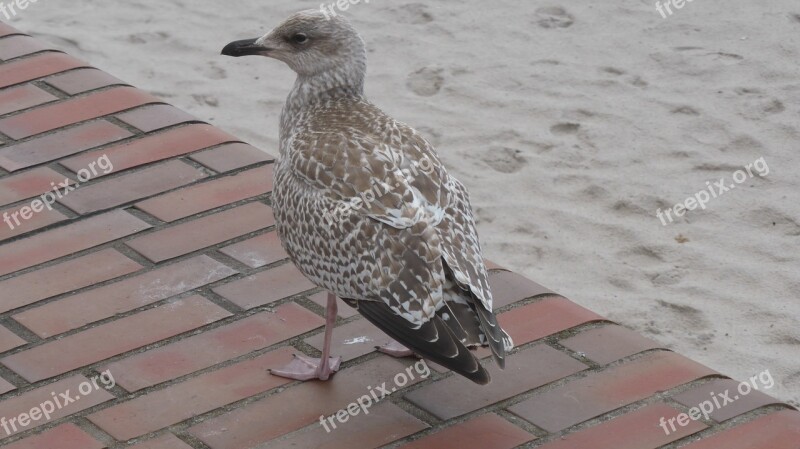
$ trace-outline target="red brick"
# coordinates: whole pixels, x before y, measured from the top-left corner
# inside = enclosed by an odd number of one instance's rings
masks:
[[[669,419],[679,415],[680,411],[662,404],[654,404],[618,417],[611,420],[565,436],[546,444],[537,447],[537,449],[653,449],[697,432],[707,427],[702,423],[692,420],[689,425],[667,435],[659,423],[662,418]]]
[[[331,346],[333,355],[342,357],[343,361],[348,361],[375,351],[375,346],[381,346],[389,342],[390,338],[384,333],[365,319],[359,319],[334,328],[333,339]],[[305,342],[321,351],[324,334],[322,332],[314,336],[305,339]],[[348,305],[344,307],[351,309]]]
[[[216,148],[190,155],[190,158],[220,173],[234,170],[255,164],[275,160],[272,156],[254,147],[244,143],[233,143]]]
[[[16,387],[12,384],[2,378],[0,378],[0,394],[3,394],[16,389]]]
[[[61,164],[75,172],[86,167],[92,162],[105,155],[113,162],[113,171],[106,173],[101,173],[97,176],[103,176],[154,162],[179,156],[235,139],[234,137],[207,124],[193,124],[182,127],[171,129],[161,133],[144,136],[131,141],[92,152],[84,153],[61,162]]]
[[[0,59],[7,60],[34,53],[49,49],[39,41],[31,37],[23,35],[19,35],[6,38],[0,41]]]
[[[125,85],[126,83],[107,73],[93,68],[70,71],[62,74],[47,78],[44,82],[70,95],[74,95],[96,89],[113,85]]]
[[[562,297],[548,297],[527,305],[510,310],[499,315],[498,319],[502,327],[512,338],[517,346],[590,322],[604,320],[604,318]]]
[[[46,103],[52,101],[59,99],[51,94],[33,85],[28,84],[13,88],[0,91],[0,115],[2,115]]]
[[[283,249],[276,231],[272,231],[258,236],[220,249],[220,252],[227,255],[252,268],[256,268],[268,265],[288,258],[288,255]]]
[[[23,345],[27,343],[25,340],[13,333],[13,332],[2,326],[0,326],[0,353],[10,350]]]
[[[662,351],[645,355],[635,360],[621,364],[570,382],[550,390],[535,395],[525,401],[509,408],[512,412],[546,430],[556,432],[624,406],[697,379],[716,374],[713,370],[672,352]]]
[[[589,359],[601,365],[607,364],[628,356],[659,347],[658,343],[642,336],[637,333],[623,327],[615,325],[610,325],[588,330],[559,342],[574,351],[584,354]]]
[[[512,449],[535,438],[534,436],[510,423],[497,415],[490,413],[469,420],[465,422],[450,426],[433,434],[403,445],[399,446],[398,449]]]
[[[65,157],[85,150],[133,136],[130,132],[106,121],[101,120],[87,123],[68,129],[16,144],[0,147],[0,166],[9,171],[14,171]]]
[[[405,398],[441,419],[450,419],[490,405],[584,370],[587,366],[568,356],[546,345],[538,345],[507,357],[505,370],[501,370],[494,364],[485,365],[492,377],[492,382],[485,386],[478,386],[461,376],[455,375],[415,390]]]
[[[337,315],[342,318],[348,318],[359,314],[355,309],[346,304],[340,299],[337,298]],[[328,291],[323,291],[307,297],[312,301],[324,308],[327,306],[327,301]]]
[[[674,400],[688,407],[697,407],[706,400],[710,404],[714,404],[713,398],[715,397],[722,408],[713,407],[710,417],[719,423],[764,406],[774,404],[780,404],[780,401],[759,391],[753,389],[746,395],[741,395],[738,390],[739,382],[729,379],[719,379],[703,384],[673,397]],[[720,397],[720,395],[726,395],[727,399]],[[752,383],[748,382],[751,388]]]
[[[139,264],[129,259],[113,249],[107,249],[97,252],[8,279],[0,282],[0,313],[15,309],[54,296],[76,290],[137,271],[142,268]]]
[[[759,417],[747,423],[739,425],[682,447],[682,449],[798,449],[800,440],[800,413],[792,410],[785,410]]]
[[[229,316],[227,311],[199,296],[193,296],[172,302],[56,340],[51,341],[4,358],[0,361],[5,365],[29,381],[34,382],[61,374],[77,368],[92,364],[108,358],[197,328]]]
[[[352,449],[356,443],[359,448],[378,448],[397,440],[426,429],[428,425],[402,410],[401,408],[389,402],[384,402],[370,409],[368,415],[349,417],[345,423],[334,421],[337,430],[331,429],[331,423],[327,424],[332,431],[328,433],[322,425],[315,425],[291,435],[287,438],[276,439],[257,447],[261,449],[287,449],[310,448],[341,449]],[[351,419],[356,422],[349,422]]]
[[[281,392],[247,404],[220,416],[209,419],[189,429],[189,433],[198,438],[213,449],[246,449],[314,423],[319,424],[320,416],[328,416],[344,408],[364,395],[368,395],[371,389],[384,383],[388,389],[394,388],[393,378],[399,373],[403,373],[416,362],[409,359],[394,359],[387,356],[377,358],[342,370],[327,382],[306,382],[294,385]],[[407,387],[423,380],[413,367],[414,378],[410,379]],[[356,415],[353,419],[362,419],[366,416]]]
[[[106,243],[131,235],[151,227],[150,225],[121,210],[117,210],[85,219],[26,238],[8,243],[0,246],[0,276],[14,272]]]
[[[261,203],[254,202],[158,231],[130,241],[126,244],[153,262],[160,262],[235,238],[274,225],[274,219],[271,208]]]
[[[82,215],[119,206],[186,185],[206,177],[205,173],[179,160],[172,160],[164,163],[120,176],[81,187],[58,200],[59,203]],[[112,164],[116,166],[114,159],[109,159]],[[103,172],[98,167],[97,172]]]
[[[212,291],[245,309],[249,309],[274,302],[306,291],[315,288],[315,285],[305,278],[292,264],[288,263],[224,285],[216,288]]]
[[[11,26],[2,22],[0,22],[0,37],[3,37],[16,34],[23,34],[22,32]]]
[[[147,394],[89,415],[89,420],[119,440],[127,440],[169,426],[229,404],[291,382],[291,380],[268,374],[268,369],[287,363],[292,357],[292,348],[282,348],[275,351],[210,372],[193,377],[187,380]]]
[[[116,115],[118,119],[144,132],[149,132],[160,129],[187,122],[200,121],[199,119],[173,106],[164,104],[159,104],[155,105],[149,105]]]
[[[6,213],[13,228],[13,229],[6,223],[0,224],[0,242],[9,239],[23,235],[53,224],[65,221],[69,218],[64,215],[55,209],[50,210],[43,206],[41,212],[32,211],[30,203],[21,205],[0,210],[0,217],[4,217]],[[23,219],[26,214],[31,214],[28,220]]]
[[[118,384],[127,390],[132,392],[197,371],[272,345],[310,331],[323,325],[325,320],[293,302],[278,307],[273,311],[260,313],[197,335],[164,346],[111,363],[102,370],[108,369],[117,374],[115,378]]]
[[[31,110],[5,119],[0,120],[0,131],[14,139],[21,139],[69,125],[114,113],[148,103],[160,102],[157,98],[131,87],[116,87],[111,89],[62,101],[58,103]],[[4,66],[0,66],[1,71]]]
[[[101,382],[97,382],[99,389],[92,388],[90,393],[86,395],[79,394],[79,385],[83,382],[91,382],[87,378],[81,375],[74,375],[61,380],[26,392],[18,396],[0,401],[0,417],[6,417],[9,421],[13,417],[17,417],[22,413],[28,413],[33,407],[38,407],[44,402],[53,400],[53,392],[60,402],[61,408],[57,406],[55,411],[51,413],[49,421],[42,414],[37,422],[32,420],[26,427],[21,427],[16,420],[16,432],[9,422],[8,433],[3,428],[3,436],[12,435],[24,430],[29,430],[53,421],[79,412],[105,402],[114,398],[109,392],[104,389]],[[66,399],[62,399],[62,392],[73,399],[79,398],[65,405]]]
[[[42,449],[46,448],[71,449],[101,449],[107,447],[99,442],[72,423],[66,423],[41,433],[4,446],[5,449]]]
[[[52,52],[47,52],[27,58],[7,63],[0,65],[0,88],[3,88],[60,72],[75,68],[88,66],[86,63],[77,59],[62,53]]]
[[[65,180],[65,176],[47,167],[40,167],[21,173],[0,178],[0,207],[23,200],[32,198],[53,189],[51,182],[57,185]]]
[[[192,449],[190,446],[178,438],[171,434],[166,434],[166,435],[131,446],[127,449]]]
[[[133,310],[220,280],[238,272],[206,256],[200,256],[151,271],[56,301],[17,314],[12,317],[44,339],[97,321]]]
[[[138,203],[136,207],[164,221],[170,222],[242,200],[264,194],[272,190],[272,166],[266,166],[242,172],[232,176],[223,177],[175,191]]]
[[[495,272],[490,274],[489,279],[490,286],[493,294],[493,308],[497,309],[505,306],[525,299],[543,295],[554,295],[555,293],[548,289],[518,274],[511,272]]]

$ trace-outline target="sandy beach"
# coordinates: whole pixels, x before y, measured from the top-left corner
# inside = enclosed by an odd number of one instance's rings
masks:
[[[470,188],[486,258],[525,275],[583,305],[730,376],[743,380],[768,369],[777,383],[768,393],[800,407],[800,184],[798,180],[800,133],[800,8],[795,1],[696,0],[662,15],[652,1],[570,2],[395,1],[373,0],[353,5],[345,12],[363,34],[369,49],[368,97],[385,111],[420,130],[434,143],[448,168]],[[291,70],[267,58],[230,59],[218,53],[231,40],[260,36],[295,10],[320,7],[319,2],[295,1],[135,0],[124,2],[38,0],[8,22],[267,151],[277,155],[278,116],[294,78]]]

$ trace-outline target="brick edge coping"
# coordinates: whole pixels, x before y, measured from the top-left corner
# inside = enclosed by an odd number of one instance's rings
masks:
[[[196,222],[210,227],[216,217],[242,207],[267,213],[271,204],[269,190],[245,198],[203,205],[176,212],[175,193],[214,187],[231,178],[271,167],[272,157],[253,157],[252,148],[231,135],[203,136],[196,145],[174,154],[159,153],[158,140],[195,126],[190,134],[213,132],[200,121],[92,67],[52,49],[0,21],[0,60],[7,50],[12,56],[0,61],[0,98],[14,89],[19,109],[0,113],[0,183],[17,176],[53,174],[73,178],[88,156],[155,138],[156,145],[141,146],[144,160],[117,150],[123,169],[84,183],[84,190],[94,194],[75,202],[57,202],[53,208],[63,216],[28,232],[5,238],[0,244],[31,259],[2,271],[4,260],[0,259],[0,285],[108,251],[139,267],[108,274],[100,280],[0,312],[0,387],[9,390],[0,395],[0,405],[78,375],[92,376],[104,367],[229,326],[294,303],[318,317],[324,314],[313,288],[291,277],[300,287],[263,304],[255,304],[239,286],[258,276],[269,277],[273,270],[287,266],[285,258],[254,267],[231,247],[255,239],[268,239],[273,229],[271,224],[256,229],[243,225],[238,234],[198,248],[169,244]],[[513,354],[543,352],[563,363],[582,363],[584,368],[490,403],[449,418],[441,418],[422,400],[433,387],[458,383],[444,371],[408,388],[388,402],[425,426],[391,443],[387,447],[428,442],[467,422],[502,428],[519,438],[511,442],[528,447],[558,447],[562,438],[591,434],[662,405],[680,413],[691,409],[674,398],[726,378],[675,354],[676,359],[692,365],[697,376],[666,389],[609,409],[552,432],[523,417],[522,405],[552,392],[639,362],[673,357],[666,349],[640,341],[609,321],[516,274],[492,264],[491,271],[498,297],[505,301],[499,311],[510,324],[528,332],[534,323],[547,328],[539,316],[563,320],[549,332],[528,334]],[[48,335],[48,323],[27,327],[16,320],[25,314],[101,288],[203,257],[235,273],[165,298]],[[143,312],[158,311],[160,305],[184,300],[208,306],[205,326],[181,328],[159,340],[50,375],[46,369],[26,363],[25,353],[127,319],[139,319]],[[127,390],[119,385],[110,391],[111,399],[0,441],[17,444],[67,433],[112,446],[121,444],[103,417],[110,409],[123,410],[132,400],[172,388],[217,371],[232,369],[284,347],[315,353],[311,340],[320,333],[317,327],[267,346],[137,390]],[[186,447],[216,447],[198,436],[197,428],[280,394],[283,386],[241,398],[172,425],[135,436],[170,439],[174,433]],[[763,399],[754,406],[724,420],[702,420],[704,428],[658,446],[665,448],[694,447],[695,442],[734,432],[737,428],[790,412],[796,421],[800,415],[775,399]],[[24,244],[34,241],[56,248],[68,236],[56,234],[73,224],[102,219],[118,213],[106,226],[133,225],[126,235],[109,235],[78,248],[63,248],[64,254],[44,259]],[[114,185],[130,186],[130,182],[169,165],[171,174],[178,167],[187,172],[186,180],[145,192],[139,197],[114,197]],[[51,138],[53,149],[66,142],[65,133],[103,122],[106,130],[92,129],[104,138],[81,147],[79,140],[68,154],[39,154],[40,160],[24,160],[32,147]],[[571,344],[577,337],[605,333],[621,332],[610,341],[635,348],[631,354],[598,354],[612,359],[597,363],[578,349],[591,346],[591,341]],[[67,102],[97,106],[99,94],[111,105],[96,115],[80,116],[80,107],[69,108],[80,117],[73,123],[50,111]],[[347,370],[366,364],[385,364],[371,351],[344,363]],[[19,198],[0,207],[0,211],[21,207],[36,196],[20,192]],[[358,326],[360,317],[342,316],[337,329]],[[287,438],[306,438],[313,424],[290,431]],[[170,228],[177,233],[166,240],[150,237]],[[304,386],[291,385],[288,391],[304,392]],[[13,81],[3,85],[2,75],[12,76]],[[11,38],[21,51],[8,49]],[[10,349],[1,346],[12,340]]]

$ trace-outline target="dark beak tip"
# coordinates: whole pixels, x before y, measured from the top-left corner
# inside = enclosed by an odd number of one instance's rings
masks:
[[[268,49],[255,45],[256,39],[247,39],[232,42],[226,45],[221,51],[221,55],[236,57],[261,54]]]
[[[221,51],[221,55],[230,56],[236,56],[233,51],[234,47],[235,47],[233,43],[228,43]]]

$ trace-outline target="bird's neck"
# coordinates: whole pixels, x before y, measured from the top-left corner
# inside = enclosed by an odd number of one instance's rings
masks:
[[[293,88],[286,100],[281,116],[281,141],[285,137],[284,132],[292,128],[303,116],[302,112],[314,106],[341,98],[364,98],[364,68],[357,65],[346,67],[335,68],[315,75],[298,75]]]

